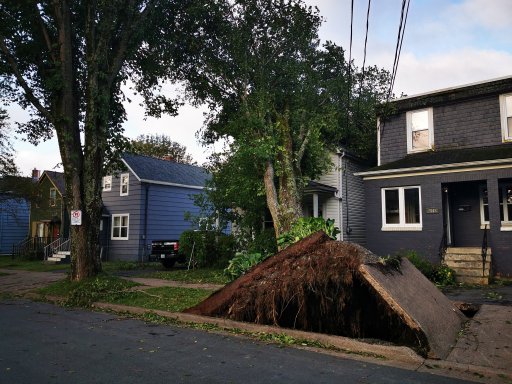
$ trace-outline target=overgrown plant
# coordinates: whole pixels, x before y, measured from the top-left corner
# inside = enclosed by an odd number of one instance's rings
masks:
[[[259,253],[237,253],[235,257],[231,259],[227,267],[223,272],[232,280],[234,280],[247,272],[249,269],[265,260],[270,255],[266,255]]]
[[[293,224],[291,230],[283,234],[277,239],[277,243],[280,249],[285,248],[294,243],[320,230],[326,233],[331,238],[335,240],[340,231],[338,227],[336,227],[333,219],[329,219],[325,220],[322,218],[306,217],[302,217]]]
[[[419,255],[413,250],[402,252],[401,256],[405,257],[424,275],[431,281],[435,284],[439,286],[447,286],[456,284],[455,277],[455,273],[452,269],[445,265],[437,265],[430,262],[430,261]]]

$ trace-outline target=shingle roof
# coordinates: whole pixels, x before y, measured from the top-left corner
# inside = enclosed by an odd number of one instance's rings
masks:
[[[371,173],[381,171],[407,169],[421,167],[438,166],[450,164],[468,163],[484,161],[489,161],[505,159],[512,159],[512,144],[504,144],[504,145],[476,148],[454,149],[438,151],[432,151],[413,154],[408,155],[401,159],[384,165],[367,170],[366,172]]]
[[[65,195],[65,188],[64,173],[60,172],[50,171],[45,170],[42,175],[40,179],[40,181],[45,174],[53,183],[57,188],[62,197],[63,196]]]
[[[152,183],[174,184],[192,187],[204,187],[207,180],[211,178],[210,174],[202,167],[192,165],[177,163],[172,161],[164,160],[148,156],[131,154],[125,153],[122,157],[123,161],[136,176],[140,180],[146,182]]]

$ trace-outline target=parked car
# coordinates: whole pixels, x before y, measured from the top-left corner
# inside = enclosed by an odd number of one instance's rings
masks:
[[[162,263],[165,268],[170,268],[174,265],[176,261],[181,262],[185,262],[185,255],[182,254],[179,249],[179,244],[178,240],[156,240],[152,241],[151,254],[151,258],[154,260],[158,260]]]

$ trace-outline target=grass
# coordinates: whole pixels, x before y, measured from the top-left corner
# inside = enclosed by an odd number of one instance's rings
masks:
[[[226,284],[230,281],[224,274],[222,269],[208,268],[198,268],[200,269],[184,270],[179,270],[159,271],[147,274],[144,274],[144,277],[161,279],[177,281],[189,283],[199,283],[222,284]]]
[[[62,270],[70,270],[70,264],[48,264],[40,260],[23,260],[18,258],[14,259],[10,256],[0,256],[0,268],[15,269],[23,270],[40,272],[44,272]]]
[[[213,291],[201,289],[197,289],[170,287],[160,287],[147,289],[143,291],[136,291],[128,292],[118,297],[108,301],[109,303],[141,307],[147,309],[168,311],[173,312],[180,312],[199,303],[209,296]]]

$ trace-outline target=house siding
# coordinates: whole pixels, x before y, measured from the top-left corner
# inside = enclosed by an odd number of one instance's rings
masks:
[[[37,188],[38,196],[36,203],[31,205],[30,214],[30,236],[34,237],[37,236],[36,229],[36,223],[44,221],[48,222],[54,218],[58,218],[60,221],[60,228],[59,233],[61,237],[69,237],[69,223],[70,219],[64,204],[62,196],[59,190],[56,189],[56,196],[55,205],[50,205],[50,189],[56,188],[54,185],[47,176],[43,176]],[[50,229],[47,225],[45,229],[46,232],[45,237],[51,237]]]
[[[0,254],[11,254],[13,245],[17,244],[24,240],[27,236],[29,231],[29,205],[27,201],[23,199],[2,199],[2,202],[0,206]]]
[[[499,95],[491,95],[433,107],[433,114],[434,150],[473,148],[477,148],[502,144],[502,136],[500,114]],[[380,141],[381,165],[401,159],[407,155],[407,136],[406,113],[390,116],[381,127]]]
[[[365,181],[366,219],[368,237],[367,246],[370,250],[382,256],[408,250],[414,250],[436,263],[440,262],[438,253],[443,233],[442,184],[479,181],[486,183],[488,189],[490,226],[488,234],[489,245],[492,250],[493,269],[505,276],[512,276],[512,231],[501,231],[498,185],[499,180],[512,178],[512,168],[490,170],[483,173],[478,171],[464,172],[370,180]],[[421,231],[382,231],[382,206],[381,187],[421,186],[421,191],[423,227]],[[440,213],[434,214],[426,213],[428,208],[437,208]],[[480,237],[476,241],[481,246],[483,235],[483,230],[479,232]]]
[[[353,174],[364,171],[368,167],[347,157],[343,158],[343,166],[344,170],[343,175],[346,180],[344,184],[342,200],[343,208],[343,219],[345,224],[339,228],[344,228],[343,240],[354,242],[362,245],[366,245],[365,199],[364,188],[364,183],[362,177]]]

